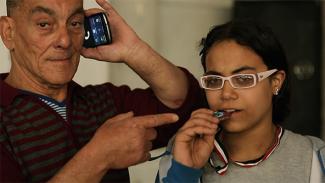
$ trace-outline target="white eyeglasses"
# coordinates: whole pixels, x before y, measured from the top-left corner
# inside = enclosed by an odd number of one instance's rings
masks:
[[[233,88],[249,88],[253,87],[259,82],[268,77],[277,71],[277,69],[274,69],[266,71],[255,74],[237,74],[226,77],[221,76],[217,75],[206,75],[201,77],[201,84],[202,88],[209,90],[217,90],[222,89],[226,80],[228,80],[230,84]]]

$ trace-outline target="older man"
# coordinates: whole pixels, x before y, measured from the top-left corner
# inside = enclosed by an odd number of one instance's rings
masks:
[[[143,42],[105,0],[97,0],[97,3],[108,13],[113,35],[113,44],[90,49],[82,48],[84,35],[83,23],[85,14],[90,15],[103,10],[95,9],[84,11],[83,0],[7,0],[7,8],[8,16],[2,16],[0,20],[2,41],[9,50],[11,58],[11,69],[9,74],[1,74],[0,127],[0,182],[13,181],[19,181],[38,182],[42,181],[63,182],[97,182],[101,181],[120,182],[129,182],[127,167],[148,160],[150,156],[149,152],[151,148],[165,145],[168,140],[183,123],[171,124],[154,129],[161,125],[177,121],[180,116],[184,120],[200,101],[200,90],[196,81],[187,71],[178,68],[163,58]],[[137,73],[150,85],[150,89],[143,90],[139,89],[133,90],[126,86],[117,87],[110,83],[94,86],[83,87],[71,81],[78,67],[80,54],[86,57],[104,61],[125,63]]]

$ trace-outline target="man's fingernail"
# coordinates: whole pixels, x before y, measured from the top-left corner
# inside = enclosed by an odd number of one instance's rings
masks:
[[[178,115],[174,114],[176,115],[173,115],[173,119],[174,121],[178,121],[179,119]]]

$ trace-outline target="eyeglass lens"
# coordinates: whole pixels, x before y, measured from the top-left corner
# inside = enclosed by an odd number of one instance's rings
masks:
[[[246,87],[253,86],[254,84],[254,76],[252,75],[238,75],[233,77],[232,76],[231,81],[234,87]]]
[[[231,77],[230,78],[230,84],[235,88],[240,88],[253,86],[255,84],[255,80],[254,75],[250,74],[242,74],[238,75],[235,75]],[[222,77],[218,76],[208,76],[204,78],[203,83],[207,89],[208,88],[219,89],[223,87],[224,81],[224,80]]]

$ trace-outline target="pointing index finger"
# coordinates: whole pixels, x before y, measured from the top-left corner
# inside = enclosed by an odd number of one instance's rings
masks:
[[[175,114],[171,113],[162,113],[164,114],[148,115],[142,116],[138,116],[133,119],[135,124],[138,126],[140,126],[146,128],[151,128],[156,127],[167,124],[174,123],[177,121],[178,121],[179,117]]]

